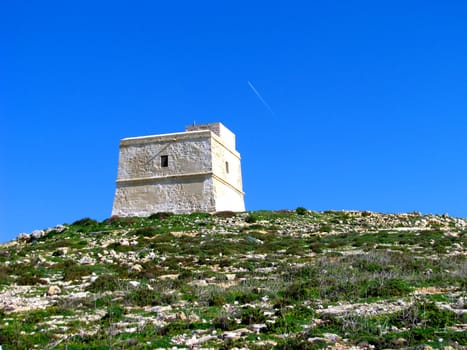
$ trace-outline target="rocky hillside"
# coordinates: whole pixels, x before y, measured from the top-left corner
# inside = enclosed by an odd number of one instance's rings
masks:
[[[151,349],[159,348],[210,349],[398,349],[466,349],[467,339],[467,219],[414,213],[397,215],[366,212],[311,212],[298,207],[296,211],[264,211],[236,214],[230,213],[178,215],[159,213],[146,218],[112,218],[99,222],[87,218],[50,229],[19,235],[17,240],[0,246],[0,343],[4,349]]]

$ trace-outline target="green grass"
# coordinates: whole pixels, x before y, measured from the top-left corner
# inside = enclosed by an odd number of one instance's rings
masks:
[[[334,333],[348,340],[348,345],[369,344],[377,348],[416,347],[426,343],[436,348],[449,344],[466,343],[465,335],[452,329],[455,324],[466,323],[466,319],[438,306],[460,304],[461,297],[466,298],[467,264],[462,253],[452,254],[467,245],[465,230],[451,218],[429,217],[414,213],[403,216],[383,216],[384,220],[374,220],[376,214],[333,211],[318,213],[299,207],[294,210],[207,214],[174,215],[169,213],[156,213],[148,217],[110,218],[101,222],[88,218],[73,222],[62,232],[54,231],[36,241],[0,249],[0,293],[14,285],[31,288],[27,297],[43,297],[49,284],[62,283],[62,293],[52,299],[47,309],[21,313],[0,312],[0,341],[5,349],[49,348],[62,336],[55,349],[147,349],[173,346],[172,337],[200,334],[220,334],[259,323],[268,324],[261,334],[247,334],[237,340],[216,339],[206,343],[207,347],[235,347],[290,349],[324,348],[329,345],[323,341],[309,342],[308,338]],[[326,307],[356,303],[394,302],[400,300],[408,305],[401,311],[390,310],[369,317],[354,313],[326,314]],[[145,319],[134,333],[125,332],[122,324],[134,327],[136,315]],[[95,260],[95,264],[81,265],[78,260],[86,255]],[[436,294],[412,294],[418,287],[433,290]],[[177,317],[181,312],[200,316],[191,321]],[[78,321],[76,315],[96,315],[92,321]],[[260,340],[273,340],[277,345],[255,345]],[[64,326],[52,332],[46,322]],[[149,322],[151,318],[165,320],[159,326]],[[420,224],[421,219],[429,223],[422,229],[412,228]],[[128,245],[121,244],[122,239],[137,243]],[[81,296],[74,299],[68,295],[83,292]],[[113,263],[102,262],[111,256]],[[119,261],[109,253],[120,255]]]

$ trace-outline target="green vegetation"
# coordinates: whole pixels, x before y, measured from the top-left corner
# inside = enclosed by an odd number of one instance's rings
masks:
[[[467,300],[466,220],[422,214],[387,215],[364,212],[327,211],[320,214],[299,206],[296,210],[260,211],[245,213],[220,212],[215,214],[197,213],[186,215],[156,213],[148,217],[112,217],[101,222],[86,217],[63,227],[51,230],[44,236],[13,245],[0,246],[0,296],[9,300],[8,308],[0,309],[0,342],[5,350],[38,348],[71,349],[116,349],[189,348],[191,339],[203,339],[202,347],[220,348],[247,347],[253,349],[322,349],[345,339],[346,345],[380,348],[459,347],[467,342],[465,332]],[[59,286],[59,292],[48,293],[50,286]]]
[[[307,212],[306,208],[302,207],[297,207],[295,211],[297,213],[295,214],[301,215],[305,215]]]

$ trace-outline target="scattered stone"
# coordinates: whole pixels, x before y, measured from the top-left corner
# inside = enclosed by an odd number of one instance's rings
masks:
[[[128,283],[131,287],[136,288],[140,286],[141,284],[140,282],[136,281],[129,281]]]
[[[31,233],[31,237],[34,239],[38,239],[44,236],[45,234],[46,233],[42,230],[35,230]]]
[[[241,335],[238,333],[234,331],[227,331],[223,333],[221,337],[225,339],[229,339],[233,340],[235,339],[239,339]]]
[[[392,341],[393,344],[399,347],[404,345],[407,344],[407,340],[404,338],[401,337],[397,338],[393,340]]]
[[[87,255],[83,256],[81,259],[80,258],[78,262],[83,265],[89,265],[94,263],[95,262],[94,259],[93,259]]]
[[[309,341],[307,342],[313,343],[322,342],[326,342],[326,338],[320,337],[311,337],[307,339]]]
[[[137,272],[139,272],[143,271],[143,267],[139,264],[135,264],[131,266],[130,270]]]
[[[323,336],[327,341],[328,342],[335,343],[341,340],[341,337],[339,335],[332,333],[324,333]]]
[[[18,235],[16,239],[19,242],[28,242],[31,238],[31,236],[29,234],[25,233],[22,233],[18,234]]]
[[[186,321],[187,319],[187,317],[185,313],[183,312],[179,312],[177,315],[177,319],[182,321]]]
[[[61,289],[57,286],[54,285],[50,286],[47,292],[48,297],[49,296],[52,296],[57,295],[61,293]]]
[[[54,230],[58,233],[61,233],[67,229],[67,227],[63,225],[58,225],[52,230]]]
[[[193,313],[192,313],[188,316],[188,320],[192,323],[195,323],[200,321],[201,320],[199,316]]]
[[[262,330],[267,328],[267,325],[265,324],[252,324],[247,328],[250,330],[256,333],[260,333]]]
[[[264,242],[263,241],[251,236],[248,236],[247,239],[247,241],[252,243],[259,244],[264,244]]]
[[[57,250],[57,252],[59,252],[61,256],[66,256],[68,253],[68,247],[58,247]]]
[[[209,283],[205,280],[204,279],[200,280],[196,280],[189,283],[190,285],[202,287],[203,286],[207,286],[208,284]]]
[[[179,274],[167,274],[169,275],[164,275],[158,277],[162,280],[176,280],[179,276]]]

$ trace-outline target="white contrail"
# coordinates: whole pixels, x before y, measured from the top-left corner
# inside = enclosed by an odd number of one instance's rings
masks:
[[[274,112],[267,102],[264,99],[258,91],[250,81],[248,81],[248,84],[253,91],[265,107],[274,115]]]

